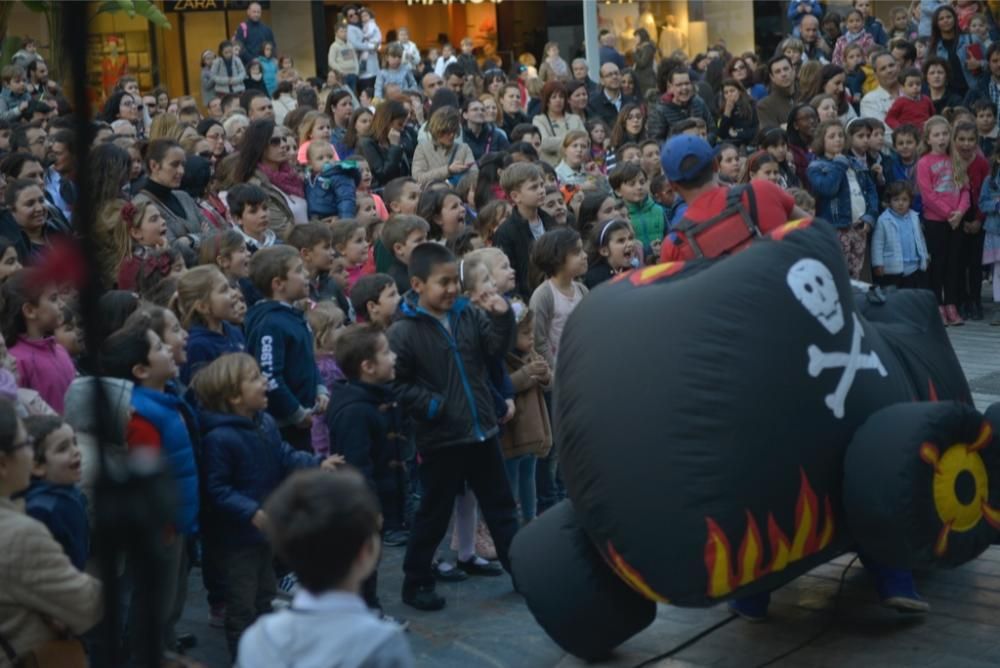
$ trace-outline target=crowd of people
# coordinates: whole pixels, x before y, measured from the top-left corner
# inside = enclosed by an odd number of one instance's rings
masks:
[[[173,652],[190,640],[176,634],[192,562],[200,563],[214,625],[223,628],[233,660],[242,666],[280,665],[276,657],[371,656],[374,666],[412,663],[400,622],[383,614],[376,580],[380,548],[405,546],[403,603],[429,612],[446,606],[434,583],[503,575],[516,530],[564,497],[549,412],[561,338],[573,310],[599,284],[645,264],[728,253],[750,239],[700,233],[701,223],[742,208],[761,232],[800,216],[815,215],[834,227],[852,277],[899,289],[931,289],[947,326],[981,319],[984,271],[992,271],[994,299],[1000,299],[1000,34],[985,2],[924,0],[893,11],[890,26],[872,17],[870,0],[856,0],[845,15],[827,12],[817,0],[792,0],[788,12],[789,33],[773,54],[730,54],[720,42],[692,59],[684,52],[661,54],[644,28],[633,51],[622,55],[604,30],[596,82],[582,57],[564,60],[556,43],[508,62],[469,39],[420,50],[402,25],[384,34],[371,7],[344,6],[325,80],[301,77],[252,2],[233,36],[203,53],[200,97],[141,90],[136,78],[123,75],[97,115],[84,171],[78,168],[73,113],[32,40],[0,74],[0,333],[0,531],[9,546],[0,558],[0,666],[55,646],[96,652],[102,640],[102,584],[94,577],[94,488],[101,459],[92,401],[100,378],[113,428],[112,452],[165,461],[178,504],[156,547],[163,564],[155,640],[135,632],[149,603],[126,562],[114,582],[125,614],[115,651],[140,652],[151,641]],[[77,235],[75,203],[84,187],[92,200],[97,257],[88,258],[105,290],[96,313],[81,313],[67,249]],[[269,615],[273,600],[331,618],[315,626],[288,612]],[[102,343],[99,350],[84,350],[83,319]],[[904,608],[927,609],[909,583]]]

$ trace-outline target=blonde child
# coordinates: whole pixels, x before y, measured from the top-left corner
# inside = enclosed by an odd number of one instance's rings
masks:
[[[245,341],[240,329],[233,324],[236,319],[236,310],[239,293],[215,265],[203,265],[189,270],[178,281],[176,306],[181,326],[188,330],[185,361],[180,367],[180,377],[182,384],[187,385],[198,371],[219,356],[228,353],[245,351]]]
[[[532,249],[531,258],[532,265],[544,275],[547,279],[533,291],[529,304],[535,315],[535,349],[556,372],[560,338],[570,314],[588,292],[587,288],[576,280],[587,273],[587,259],[579,233],[566,227],[547,232],[537,239]]]
[[[158,208],[148,201],[137,204],[127,202],[118,207],[118,215],[110,218],[114,226],[111,237],[113,242],[111,260],[107,267],[114,266],[112,276],[120,289],[134,289],[137,275],[144,260],[155,251],[167,248],[167,225]]]
[[[962,236],[961,223],[971,204],[967,166],[953,146],[951,139],[951,125],[942,116],[933,116],[924,124],[922,155],[917,164],[917,186],[922,195],[922,214],[927,248],[931,259],[928,271],[930,288],[938,300],[941,316],[946,325],[958,326],[965,323],[956,310],[960,295],[960,268]]]
[[[492,247],[475,250],[467,255],[466,259],[470,261],[482,261],[486,266],[497,292],[509,298],[513,295],[516,288],[516,278],[515,273],[506,254],[500,249]]]
[[[373,180],[373,176],[368,162],[358,153],[350,157],[355,162],[360,175],[360,179],[356,189],[356,194],[359,198],[362,195],[369,195],[373,198],[379,217],[383,220],[387,220],[389,216],[389,212],[381,196],[373,192],[371,188]]]
[[[594,169],[594,164],[590,159],[590,140],[586,131],[574,130],[566,133],[563,139],[561,149],[561,160],[555,169],[556,174],[561,185],[570,185],[580,187],[593,185],[592,173]]]
[[[314,337],[315,357],[321,380],[332,396],[336,391],[337,384],[347,379],[337,363],[334,353],[337,338],[346,325],[344,312],[330,301],[324,301],[315,304],[306,314],[307,319]],[[329,455],[331,447],[326,419],[312,421],[311,438],[313,452],[324,457]]]
[[[308,164],[307,151],[312,142],[318,140],[331,144],[331,121],[329,117],[321,112],[314,110],[309,110],[302,118],[298,126],[298,137],[299,145],[297,155],[298,164],[303,165]],[[335,154],[334,161],[339,161],[339,157]]]
[[[329,141],[317,140],[308,143],[305,155],[307,159],[308,169],[305,180],[305,190],[308,214],[311,219],[335,216],[341,218],[349,218],[355,215],[357,194],[356,185],[357,168],[349,163],[337,163],[338,158],[335,150]]]

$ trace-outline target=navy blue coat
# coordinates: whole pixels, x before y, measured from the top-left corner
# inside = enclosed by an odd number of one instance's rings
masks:
[[[305,180],[305,191],[309,218],[323,218],[333,216],[340,218],[354,218],[356,211],[356,182],[361,178],[356,167],[352,169],[328,163],[330,169],[317,176],[308,176]]]
[[[362,473],[381,499],[401,493],[402,468],[407,446],[407,435],[404,430],[402,409],[390,387],[369,384],[358,381],[349,381],[337,385],[331,396],[327,417],[332,453],[343,455],[347,462]]]
[[[271,299],[264,299],[249,309],[245,321],[245,329],[247,337],[247,351],[255,357],[268,381],[269,413],[283,426],[299,423],[315,404],[321,379],[315,362],[313,335],[301,310]]]
[[[245,348],[245,342],[242,332],[236,327],[224,321],[222,334],[217,333],[201,325],[194,325],[189,331],[189,336],[186,346],[187,360],[180,370],[180,380],[185,386],[189,385],[193,376],[202,368],[224,354],[236,352],[243,352]]]
[[[293,469],[319,466],[319,456],[293,449],[283,441],[273,418],[262,412],[253,420],[237,415],[204,411],[200,414],[203,433],[203,470],[208,498],[219,519],[216,529],[222,545],[243,547],[264,543],[265,537],[250,522],[265,500]]]
[[[46,525],[54,538],[62,547],[76,569],[82,571],[86,565],[90,549],[86,499],[78,488],[72,485],[55,485],[39,479],[33,479],[31,485],[26,493],[26,512],[30,516]]]

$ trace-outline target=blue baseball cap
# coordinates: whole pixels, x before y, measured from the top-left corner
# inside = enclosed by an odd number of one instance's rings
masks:
[[[661,162],[666,178],[672,182],[684,182],[693,180],[706,166],[710,165],[715,158],[717,153],[705,139],[697,136],[681,134],[671,138],[663,147],[661,151]],[[688,165],[687,169],[682,169],[682,163],[690,157],[696,158],[696,161]]]

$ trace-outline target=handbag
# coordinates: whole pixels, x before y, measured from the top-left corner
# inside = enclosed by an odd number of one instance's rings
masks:
[[[12,666],[16,668],[88,668],[88,661],[82,642],[75,638],[63,638],[51,640],[31,651],[19,656],[7,640],[0,634],[0,647],[6,655]]]

